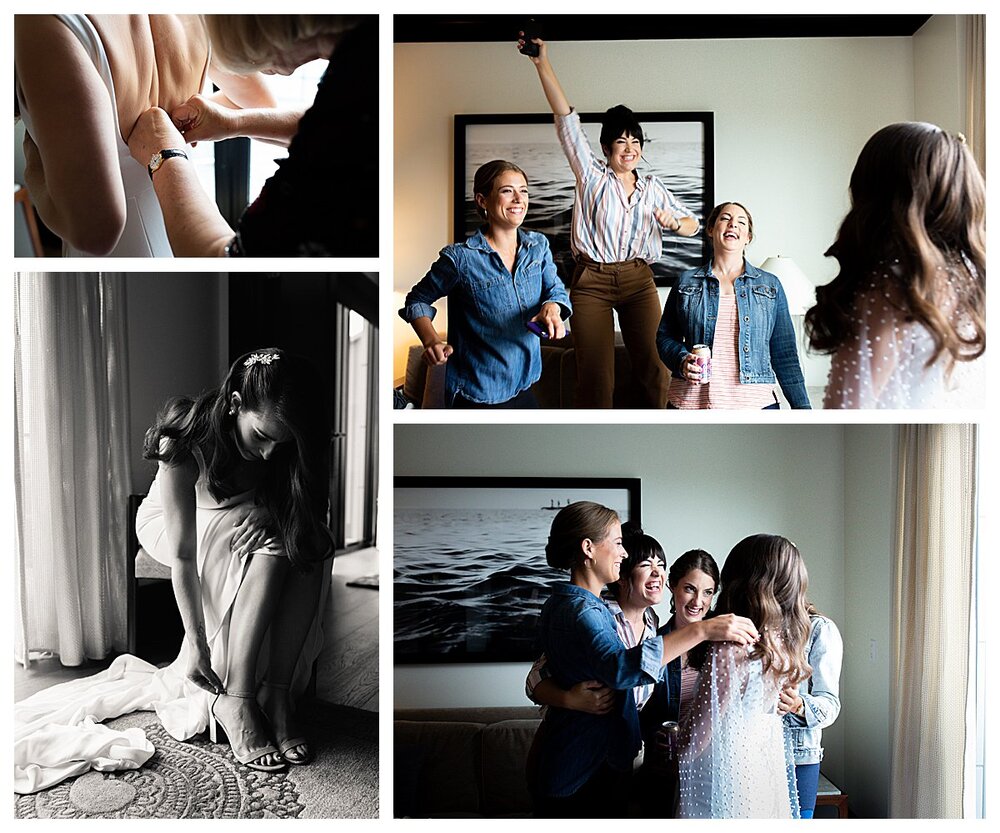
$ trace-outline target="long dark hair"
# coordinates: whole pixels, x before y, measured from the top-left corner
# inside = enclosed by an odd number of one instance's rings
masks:
[[[753,621],[760,633],[760,638],[750,653],[752,659],[761,659],[764,673],[772,669],[789,683],[796,683],[807,677],[811,671],[805,656],[810,623],[806,598],[808,577],[804,562],[796,546],[786,538],[777,535],[757,534],[745,538],[734,547],[724,562],[714,616],[730,613],[746,617]],[[700,668],[706,655],[706,642],[689,653],[689,663]]]
[[[720,585],[720,575],[717,563],[712,555],[706,551],[699,549],[694,549],[685,552],[675,560],[669,569],[667,582],[672,591],[691,570],[700,570],[711,578],[717,593]],[[671,592],[670,603],[671,613],[676,613],[674,596]]]
[[[907,122],[884,126],[869,139],[859,156],[850,180],[851,207],[826,255],[836,258],[841,268],[832,282],[817,288],[817,303],[806,313],[805,324],[813,350],[830,354],[858,334],[856,300],[876,279],[887,283],[877,287],[907,318],[923,325],[935,342],[931,364],[946,352],[950,363],[975,359],[985,351],[985,183],[962,135],[952,135],[929,123]]]
[[[289,558],[298,569],[305,569],[326,554],[329,535],[326,525],[328,502],[328,447],[330,432],[321,379],[313,364],[306,359],[276,348],[261,348],[236,359],[219,389],[207,391],[195,397],[173,397],[164,404],[145,436],[143,457],[172,465],[197,455],[202,458],[208,490],[217,501],[236,494],[228,479],[241,458],[233,436],[236,418],[231,410],[233,394],[237,392],[245,409],[258,412],[266,410],[289,431],[291,441],[278,444],[266,464],[263,481],[255,501],[268,509]]]

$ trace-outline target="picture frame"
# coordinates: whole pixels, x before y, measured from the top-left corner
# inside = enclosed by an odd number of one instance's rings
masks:
[[[570,242],[575,180],[558,141],[551,114],[458,114],[454,118],[454,240],[463,241],[481,225],[472,192],[475,170],[492,159],[504,159],[521,166],[528,178],[530,201],[524,227],[547,235],[559,276],[569,286],[574,266]],[[639,174],[655,173],[672,193],[704,222],[714,205],[714,118],[712,112],[635,112],[644,133],[643,159],[638,170]],[[708,260],[708,241],[702,233],[687,239],[663,230],[663,257],[651,266],[657,286],[671,287],[682,271],[700,266]],[[580,113],[581,121],[596,155],[602,157],[599,141],[601,113]]]
[[[553,581],[568,580],[568,573],[548,567],[545,558],[545,545],[553,517],[569,502],[592,500],[617,510],[622,520],[640,521],[641,487],[639,478],[491,477],[424,477],[398,476],[394,478],[394,581],[393,585],[394,661],[398,664],[502,662],[532,662],[538,655],[537,620]]]

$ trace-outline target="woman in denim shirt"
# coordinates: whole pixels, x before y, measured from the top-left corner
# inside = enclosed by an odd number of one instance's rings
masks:
[[[777,276],[754,267],[745,258],[745,248],[753,238],[753,220],[748,210],[739,203],[729,202],[715,206],[705,225],[713,246],[713,260],[701,267],[682,273],[667,299],[657,334],[657,346],[661,359],[672,372],[667,408],[779,408],[773,385],[777,382],[793,408],[810,408],[796,349],[796,341],[785,295]],[[706,379],[691,350],[698,343],[712,347],[712,379]]]
[[[633,687],[657,682],[663,665],[705,640],[753,644],[759,633],[747,617],[728,615],[692,624],[663,636],[647,639],[627,650],[617,633],[614,617],[599,596],[605,585],[619,581],[621,562],[628,556],[621,544],[621,525],[616,512],[596,503],[580,501],[560,510],[553,522],[546,548],[546,560],[553,568],[570,570],[570,582],[556,584],[540,615],[540,642],[552,677],[563,690],[590,679],[616,691],[613,706],[607,714],[591,714],[550,706],[535,738],[529,762],[528,778],[538,817],[583,818],[618,816],[621,810],[610,798],[620,795],[640,746],[640,731]]]
[[[557,274],[545,236],[520,229],[529,204],[526,174],[514,164],[497,159],[478,168],[474,180],[474,196],[486,224],[466,241],[446,247],[424,278],[409,292],[399,315],[413,326],[424,348],[424,361],[432,367],[447,364],[445,385],[446,401],[455,408],[505,407],[510,408],[537,408],[537,403],[529,389],[541,376],[540,338],[557,339],[566,335],[563,320],[572,313],[569,296]],[[449,341],[441,339],[433,325],[434,302],[445,295],[449,302]]]
[[[811,677],[795,686],[785,688],[780,695],[779,711],[784,713],[785,734],[791,739],[795,763],[795,774],[802,818],[812,818],[815,807],[820,765],[823,754],[821,743],[822,728],[832,725],[840,713],[839,683],[843,653],[843,642],[837,626],[829,619],[822,616],[809,604],[810,630],[807,645],[807,660],[812,669]]]

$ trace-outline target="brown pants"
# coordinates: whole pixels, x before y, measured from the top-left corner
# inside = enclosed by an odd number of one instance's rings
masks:
[[[579,408],[611,408],[613,403],[615,346],[613,310],[617,312],[624,345],[629,355],[636,392],[633,398],[637,406],[662,409],[666,406],[669,381],[667,370],[658,356],[655,339],[661,316],[661,309],[651,270],[645,261],[637,260],[600,265],[588,259],[578,258],[570,290],[573,313],[571,324],[578,374],[575,406]]]

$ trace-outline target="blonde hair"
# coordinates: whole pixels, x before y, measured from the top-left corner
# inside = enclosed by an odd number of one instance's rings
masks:
[[[339,35],[356,25],[361,18],[355,15],[238,15],[201,15],[211,41],[214,59],[221,66],[234,73],[254,72],[267,67],[301,41],[320,35]]]

